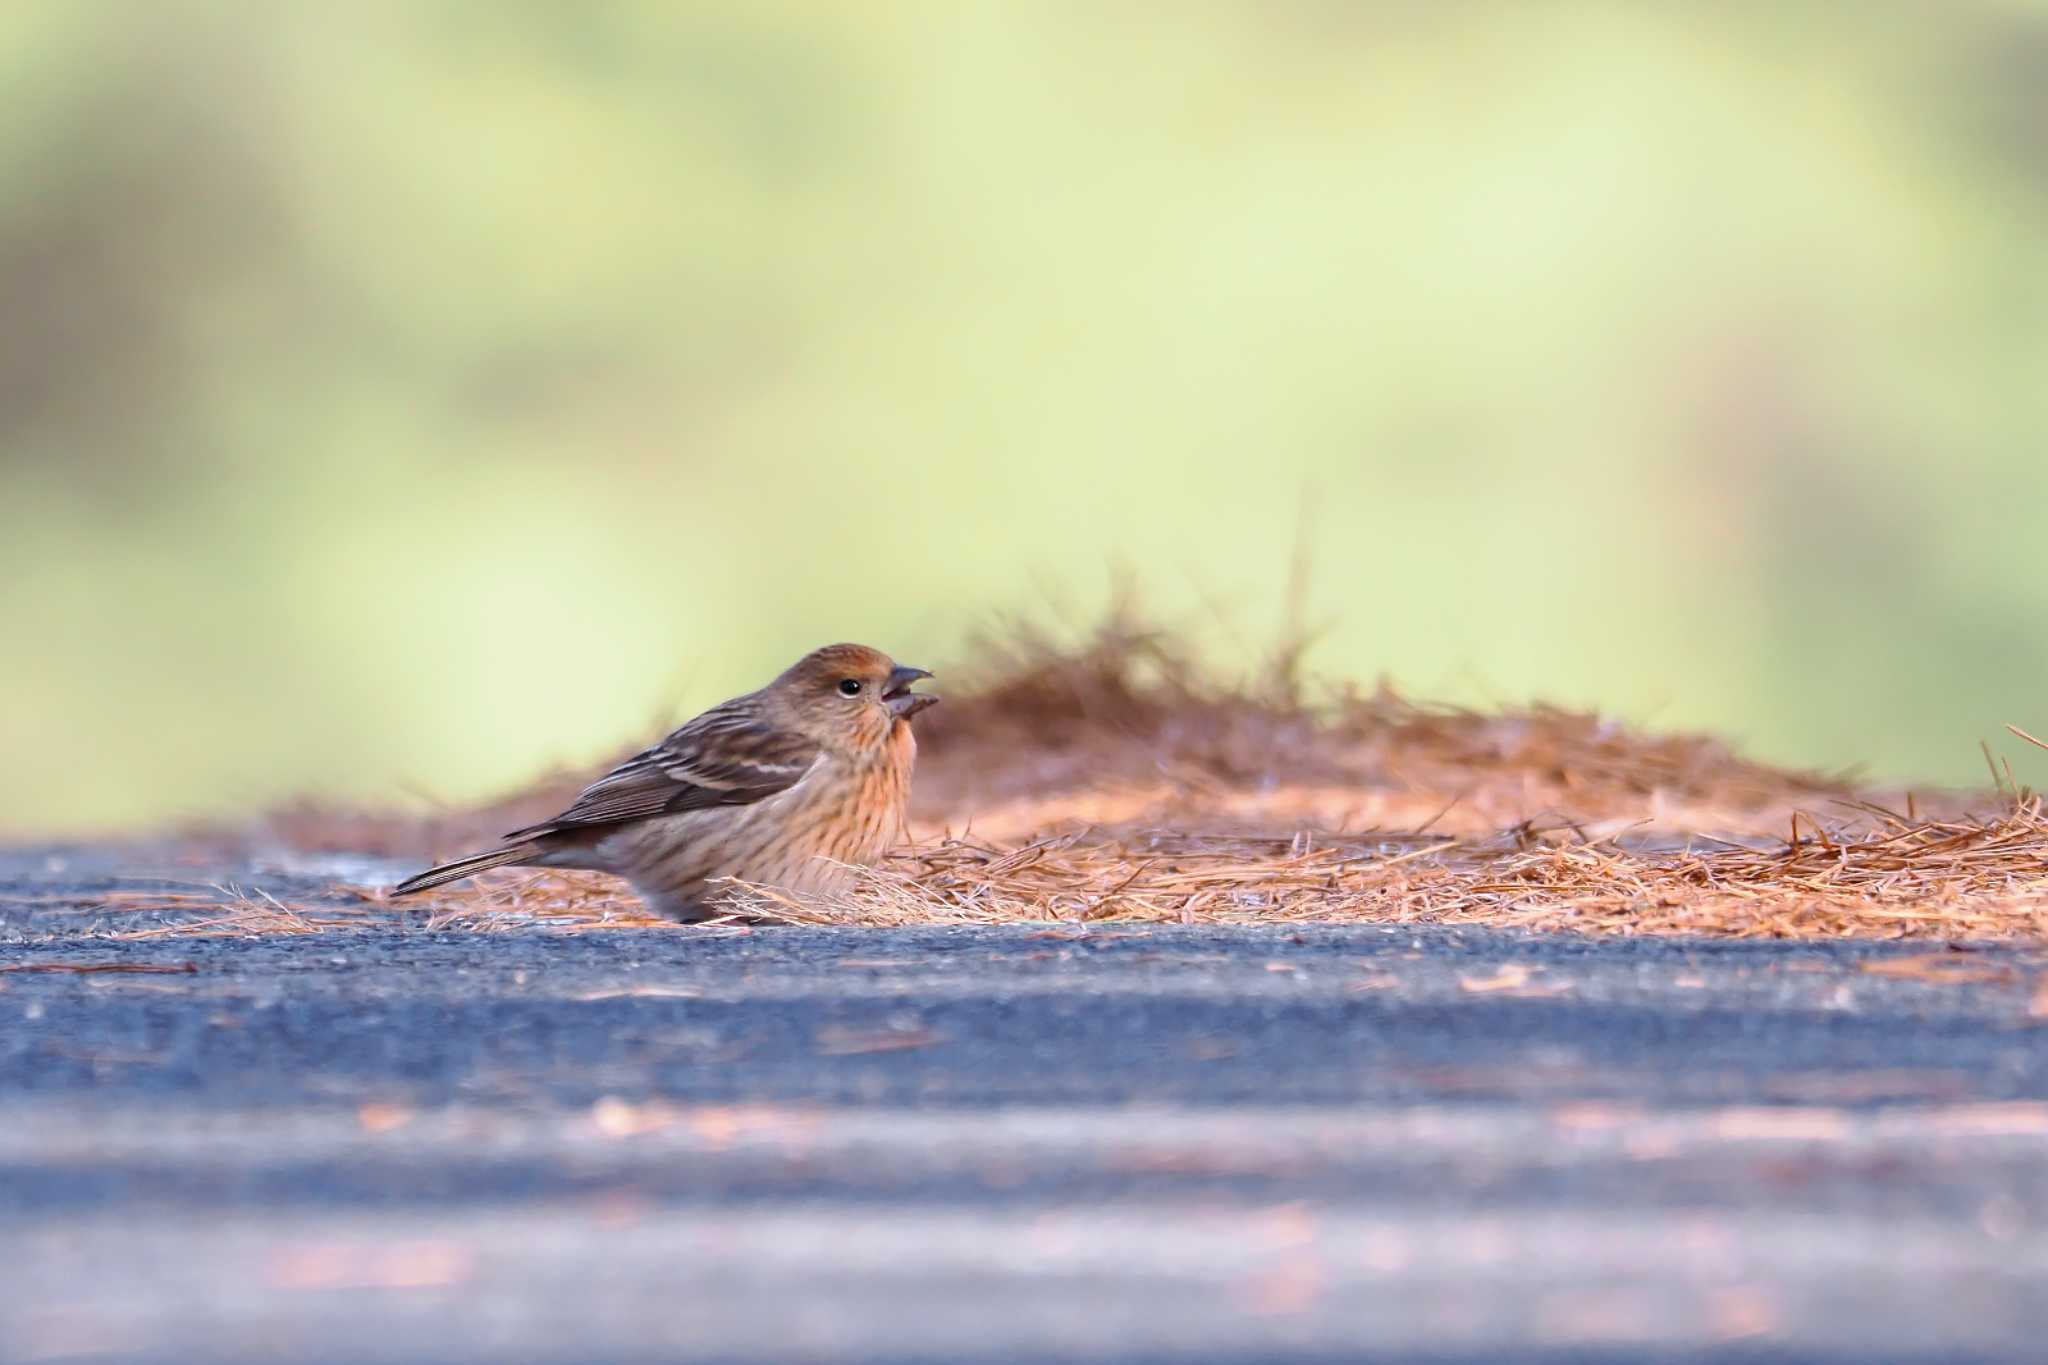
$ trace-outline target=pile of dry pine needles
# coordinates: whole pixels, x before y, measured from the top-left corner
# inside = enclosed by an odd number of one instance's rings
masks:
[[[1390,690],[1321,689],[1303,677],[1294,646],[1244,680],[1219,684],[1175,635],[1148,627],[1126,606],[1073,646],[1021,627],[974,644],[982,671],[944,679],[945,704],[919,720],[922,748],[908,845],[832,901],[797,902],[762,889],[734,887],[734,907],[759,920],[864,925],[1017,922],[1430,922],[1586,932],[1736,936],[1985,939],[2048,936],[2048,818],[2039,799],[1993,768],[1998,790],[1975,798],[1866,791],[1848,777],[1784,771],[1744,760],[1708,736],[1644,734],[1596,716],[1544,707],[1496,713],[1415,704]],[[421,857],[458,852],[561,807],[580,783],[565,773],[497,805],[423,821],[306,807],[278,815],[271,832],[294,846]],[[541,922],[569,929],[652,923],[620,883],[588,874],[511,872],[448,888],[427,899],[427,925],[483,929]]]

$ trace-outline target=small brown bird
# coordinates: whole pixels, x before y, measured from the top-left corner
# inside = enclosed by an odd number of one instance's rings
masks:
[[[910,719],[938,698],[909,690],[929,674],[862,645],[838,644],[815,650],[761,689],[713,707],[591,784],[558,817],[508,834],[500,847],[424,871],[393,888],[395,896],[418,892],[503,865],[596,870],[624,877],[655,912],[685,921],[717,915],[717,878],[735,878],[800,894],[827,892],[845,883],[850,866],[872,863],[901,828],[915,755]]]

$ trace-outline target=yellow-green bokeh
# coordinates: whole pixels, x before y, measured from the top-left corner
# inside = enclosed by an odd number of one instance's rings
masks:
[[[0,832],[49,832],[248,810],[300,791],[357,799],[472,798],[555,761],[585,761],[830,639],[861,638],[933,667],[959,662],[966,629],[1058,586],[1085,611],[1124,564],[1171,619],[1231,618],[1213,639],[1226,666],[1277,626],[1300,527],[1314,556],[1310,616],[1335,623],[1314,664],[1465,700],[1545,696],[1656,723],[1724,729],[1763,758],[1968,782],[2004,721],[2048,725],[2048,8],[2035,3],[1359,3],[858,5],[456,0],[354,6],[32,0],[0,12],[0,523]],[[2006,740],[2024,777],[2048,770]]]

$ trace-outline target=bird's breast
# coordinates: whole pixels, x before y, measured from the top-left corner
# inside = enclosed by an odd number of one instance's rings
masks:
[[[799,892],[832,890],[845,883],[848,866],[872,864],[902,831],[915,741],[899,742],[893,736],[878,754],[862,758],[826,758],[786,791],[749,805],[710,808],[644,822],[608,841],[608,862],[641,886],[685,896],[719,878],[733,878]]]

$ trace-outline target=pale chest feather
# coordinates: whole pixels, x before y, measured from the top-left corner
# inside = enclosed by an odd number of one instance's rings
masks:
[[[605,842],[605,862],[640,884],[680,890],[717,878],[730,877],[801,891],[830,889],[845,881],[845,865],[871,864],[901,833],[916,745],[906,724],[869,762],[829,757],[788,790],[752,805],[717,808],[643,822]]]
[[[827,765],[786,794],[788,801],[782,810],[762,810],[752,823],[796,856],[816,855],[844,862],[865,863],[873,860],[896,839],[902,827],[908,786],[906,768],[895,763]]]

